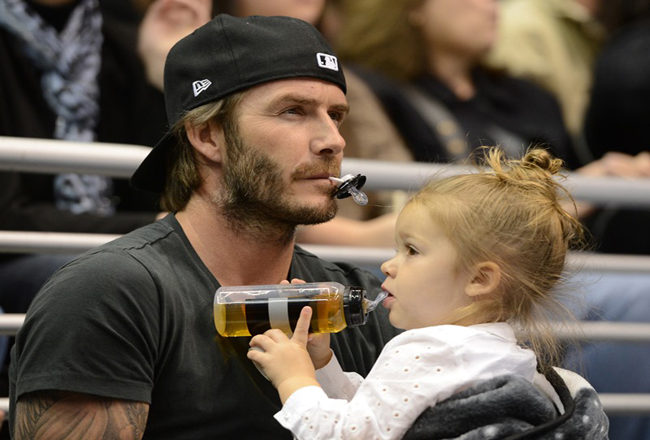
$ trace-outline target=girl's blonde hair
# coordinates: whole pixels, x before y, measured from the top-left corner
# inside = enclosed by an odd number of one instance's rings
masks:
[[[559,296],[559,286],[566,276],[565,263],[568,250],[575,246],[584,246],[584,231],[579,221],[561,206],[565,200],[575,204],[569,193],[558,181],[563,162],[541,148],[530,148],[522,159],[507,159],[501,148],[484,148],[482,164],[490,169],[481,168],[478,173],[454,176],[428,182],[408,203],[416,203],[428,208],[434,222],[443,229],[457,249],[458,255],[457,267],[459,271],[469,271],[475,264],[491,261],[501,268],[501,280],[496,293],[459,311],[459,318],[475,316],[489,322],[509,322],[537,354],[541,366],[555,365],[560,358],[560,349],[553,331],[555,325],[572,322],[571,314]]]

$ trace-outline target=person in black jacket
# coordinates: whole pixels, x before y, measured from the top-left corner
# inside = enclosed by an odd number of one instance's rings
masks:
[[[595,159],[614,154],[632,156],[629,166],[633,167],[635,163],[644,164],[650,169],[650,139],[648,135],[647,120],[650,113],[650,10],[650,1],[643,0],[637,2],[615,1],[603,2],[599,16],[608,31],[609,37],[598,58],[594,73],[594,81],[584,127],[584,136],[588,146]],[[619,209],[615,207],[600,210],[588,220],[590,228],[597,239],[599,251],[607,253],[637,254],[650,255],[650,232],[647,226],[650,221],[650,211],[646,209]],[[650,177],[650,172],[641,170],[635,177]]]
[[[138,25],[137,14],[129,8],[129,2],[77,0],[54,1],[42,0],[0,0],[0,136],[110,142],[152,146],[166,129],[163,94],[146,81],[143,67],[136,50]],[[122,234],[152,222],[160,211],[156,198],[129,187],[127,180],[69,174],[60,175],[2,171],[0,175],[0,229],[16,231],[86,232]],[[68,255],[32,255],[0,254],[0,304],[7,313],[24,313],[38,289],[53,272],[72,257]]]

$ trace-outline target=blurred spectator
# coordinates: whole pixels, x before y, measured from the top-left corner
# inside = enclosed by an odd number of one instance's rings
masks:
[[[633,155],[650,151],[650,140],[647,127],[647,116],[650,112],[650,1],[646,0],[633,1],[610,0],[603,3],[600,13],[600,18],[608,31],[609,37],[598,58],[595,69],[593,86],[585,124],[585,136],[589,147],[595,157],[599,158],[609,151],[618,151]]]
[[[531,83],[485,67],[482,62],[496,40],[498,5],[497,0],[412,0],[396,2],[389,0],[358,0],[345,3],[345,17],[340,37],[335,41],[342,59],[360,66],[357,72],[375,92],[417,161],[438,162],[465,160],[478,146],[499,144],[513,155],[519,155],[529,144],[541,144],[549,147],[572,167],[578,166],[557,102],[549,93]]]
[[[637,161],[650,165],[650,141],[647,128],[647,116],[650,112],[650,0],[629,1],[610,0],[603,3],[599,12],[599,18],[607,30],[609,37],[597,61],[592,91],[584,128],[585,140],[594,157],[599,158],[612,151],[635,155]],[[650,221],[650,213],[647,209],[623,210],[604,207],[589,219],[587,224],[598,241],[600,251],[611,253],[642,254],[650,255],[650,232],[647,226]],[[642,177],[650,177],[646,172]]]
[[[601,0],[501,0],[500,5],[499,32],[497,41],[488,58],[489,65],[499,68],[504,68],[513,75],[533,81],[552,93],[560,103],[566,124],[572,136],[576,137],[580,134],[592,79],[592,68],[603,38],[603,32],[594,17]],[[588,156],[584,156],[583,161],[592,160]]]
[[[136,52],[137,22],[125,19],[128,13],[117,14],[130,6],[128,2],[111,0],[41,0],[0,0],[0,136],[59,139],[75,141],[98,141],[153,145],[166,129],[163,95],[147,83],[141,63]],[[131,189],[126,180],[74,174],[53,175],[16,172],[0,172],[0,230],[73,232],[124,233],[154,221],[158,212],[157,201],[149,195]],[[50,274],[72,256],[0,254],[0,277],[2,286],[0,303],[8,313],[24,313],[33,296]]]

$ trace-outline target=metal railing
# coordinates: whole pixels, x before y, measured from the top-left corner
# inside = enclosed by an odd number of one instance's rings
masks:
[[[15,231],[0,231],[0,253],[78,254],[119,237],[115,234],[68,233]],[[570,252],[567,261],[567,268],[572,271],[602,271],[626,273],[650,273],[650,256],[628,255],[614,255],[577,252]],[[378,266],[383,262],[391,258],[394,254],[394,250],[389,248],[357,247],[348,247],[302,244],[303,248],[327,260],[336,261],[343,261],[362,266]]]
[[[115,177],[129,178],[151,148],[143,146],[120,144],[70,142],[53,140],[0,137],[0,169],[7,170],[49,173],[72,172],[107,175]],[[428,163],[399,163],[345,158],[342,167],[342,174],[365,174],[368,179],[365,187],[369,190],[416,190],[428,177],[470,172],[474,168],[465,166]],[[597,204],[612,204],[623,207],[627,206],[646,207],[650,206],[650,179],[628,179],[612,177],[587,177],[569,172],[566,186],[576,199]]]

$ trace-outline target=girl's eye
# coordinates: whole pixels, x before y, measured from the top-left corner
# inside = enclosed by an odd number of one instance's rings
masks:
[[[407,245],[406,248],[406,254],[410,256],[417,255],[418,253],[417,249],[410,245]]]

